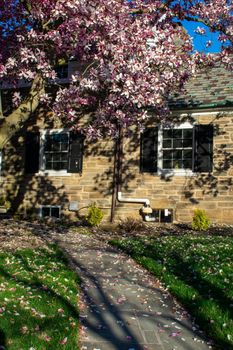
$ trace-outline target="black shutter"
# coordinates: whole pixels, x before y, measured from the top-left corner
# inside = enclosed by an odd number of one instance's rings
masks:
[[[36,173],[39,171],[39,162],[40,142],[40,133],[38,132],[27,132],[25,136],[25,173],[29,174]]]
[[[157,172],[157,164],[158,142],[158,130],[157,126],[152,128],[148,128],[141,134],[140,151],[140,171],[143,172],[148,172],[150,173]]]
[[[194,130],[194,163],[193,170],[196,172],[211,172],[213,168],[213,125],[195,125]]]
[[[82,172],[83,154],[84,136],[79,133],[74,132],[70,132],[70,138],[69,155],[69,159],[67,172],[70,173],[80,173]]]

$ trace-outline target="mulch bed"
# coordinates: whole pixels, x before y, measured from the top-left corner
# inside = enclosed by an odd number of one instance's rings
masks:
[[[48,243],[52,243],[56,234],[60,234],[69,236],[77,234],[84,234],[91,233],[98,239],[106,242],[114,238],[124,238],[136,236],[138,237],[142,236],[155,237],[167,235],[180,235],[195,234],[193,235],[203,234],[202,232],[193,231],[190,226],[182,224],[158,224],[146,223],[138,221],[132,222],[123,222],[118,225],[103,225],[98,228],[90,228],[66,222],[67,223],[57,220],[52,220],[36,221],[32,222],[28,221],[23,221],[11,218],[10,218],[0,220],[0,251],[13,250],[24,248],[30,248],[45,247]],[[204,234],[209,235],[233,236],[233,225],[212,225]]]

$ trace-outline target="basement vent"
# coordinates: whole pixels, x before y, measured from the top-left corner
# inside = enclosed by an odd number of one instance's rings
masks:
[[[149,219],[148,221],[151,221],[161,223],[172,223],[173,221],[173,209],[153,209],[152,213],[148,215]]]
[[[45,218],[45,217],[49,217],[60,218],[60,206],[41,206],[40,209],[40,217]]]

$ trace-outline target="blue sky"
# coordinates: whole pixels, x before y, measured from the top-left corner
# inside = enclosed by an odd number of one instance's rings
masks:
[[[193,22],[183,21],[184,26],[187,30],[190,36],[193,38],[194,50],[196,50],[204,52],[219,52],[220,50],[220,44],[218,40],[217,41],[218,34],[214,33],[211,33],[208,28],[204,25],[200,23]],[[206,34],[204,35],[200,35],[194,32],[197,27],[205,28],[206,30]],[[211,39],[212,44],[210,47],[206,48],[206,42]]]

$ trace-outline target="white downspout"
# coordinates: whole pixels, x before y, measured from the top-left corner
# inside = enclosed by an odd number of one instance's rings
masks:
[[[125,197],[123,199],[122,194],[122,192],[117,192],[117,199],[119,202],[128,203],[141,203],[145,205],[146,207],[150,207],[150,203],[149,199],[143,198],[133,198],[127,197],[129,198]]]
[[[150,208],[150,200],[146,198],[138,198],[124,197],[122,196],[122,192],[117,192],[117,200],[122,203],[140,203],[144,204],[144,208]],[[154,217],[150,217],[147,213],[147,215],[144,215],[144,221],[148,222],[152,222],[156,220],[155,219]],[[152,210],[151,211],[152,213]]]

